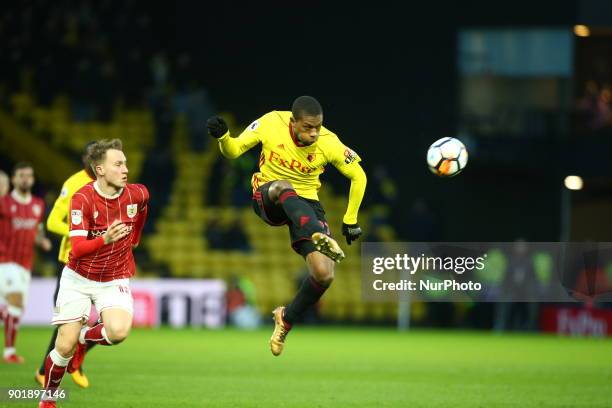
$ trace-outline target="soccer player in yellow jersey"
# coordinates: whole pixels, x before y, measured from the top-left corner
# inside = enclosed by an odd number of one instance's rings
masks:
[[[219,117],[211,117],[207,123],[209,134],[218,139],[221,154],[231,159],[236,158],[261,142],[262,148],[259,163],[260,171],[252,176],[253,198],[253,207],[256,214],[267,223],[274,226],[288,225],[293,249],[304,257],[309,271],[309,277],[305,279],[292,302],[287,306],[279,306],[273,312],[275,328],[270,341],[271,353],[277,357],[283,350],[285,339],[293,324],[306,310],[317,302],[332,282],[334,277],[334,262],[340,262],[344,257],[343,251],[331,236],[323,208],[318,200],[319,178],[326,164],[332,164],[345,176],[351,180],[348,207],[344,216],[342,232],[349,245],[360,236],[362,232],[357,222],[358,211],[366,188],[366,176],[359,163],[361,159],[356,153],[344,145],[335,134],[322,126],[323,114],[321,106],[315,98],[308,96],[301,96],[294,101],[291,112],[273,111],[254,121],[238,138],[232,138],[223,119]]]
[[[52,232],[62,237],[58,258],[61,265],[58,274],[56,288],[54,294],[54,305],[57,298],[62,269],[67,262],[71,247],[69,236],[69,229],[68,220],[70,201],[74,193],[85,185],[93,180],[91,172],[85,162],[85,158],[89,147],[92,143],[90,143],[85,146],[82,158],[84,169],[72,175],[64,182],[59,196],[55,202],[47,220],[47,229]],[[35,374],[35,380],[43,386],[45,382],[44,374],[46,357],[55,346],[55,342],[58,334],[58,326],[56,326],[41,366]],[[86,388],[90,385],[88,379],[82,371],[80,367],[69,367],[73,381],[82,388]]]

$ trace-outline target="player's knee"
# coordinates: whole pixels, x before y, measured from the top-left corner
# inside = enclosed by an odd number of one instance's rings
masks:
[[[60,331],[56,340],[55,345],[55,349],[62,357],[67,358],[71,357],[74,353],[77,343],[77,337],[70,335],[64,334]]]
[[[288,189],[293,189],[292,185],[289,181],[285,180],[279,180],[272,182],[268,191],[269,197],[274,203],[278,200],[282,191]]]
[[[77,344],[81,326],[80,322],[74,322],[61,325],[58,330],[58,333],[55,344],[55,349],[62,357],[67,358],[73,355]]]
[[[328,263],[324,262],[318,262],[311,265],[311,272],[314,279],[321,285],[325,287],[329,287],[333,281],[334,277],[334,272],[333,268]]]
[[[121,324],[110,324],[112,325],[105,324],[105,328],[106,334],[108,338],[113,344],[117,344],[122,342],[128,337],[130,330],[129,325]]]
[[[67,358],[71,357],[74,353],[76,346],[76,344],[72,344],[65,342],[56,342],[55,349],[62,357]]]

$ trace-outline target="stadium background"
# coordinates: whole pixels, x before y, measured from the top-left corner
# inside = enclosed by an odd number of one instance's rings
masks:
[[[74,406],[304,406],[428,406],[609,407],[610,341],[576,338],[610,335],[612,317],[605,303],[559,305],[472,303],[418,303],[411,306],[411,332],[397,332],[398,304],[362,302],[360,295],[359,245],[346,246],[348,259],[337,267],[337,278],[317,309],[288,339],[288,348],[280,359],[272,359],[267,348],[270,309],[289,300],[305,271],[302,260],[288,249],[286,230],[267,227],[251,214],[249,181],[258,152],[234,161],[224,160],[203,127],[207,116],[221,111],[235,135],[265,111],[288,108],[296,96],[309,93],[322,101],[326,124],[362,157],[369,181],[360,221],[367,241],[610,241],[612,116],[610,97],[612,82],[612,6],[604,1],[484,1],[353,4],[312,0],[307,5],[287,2],[245,3],[105,1],[38,1],[9,2],[0,8],[0,168],[8,172],[16,161],[32,161],[38,180],[34,190],[51,206],[64,180],[80,167],[78,157],[83,144],[92,139],[119,137],[124,141],[132,181],[144,182],[152,193],[151,209],[142,244],[136,252],[140,282],[156,282],[155,291],[168,290],[170,279],[188,279],[194,291],[202,282],[223,281],[229,291],[220,302],[204,309],[221,320],[246,306],[250,313],[235,316],[227,325],[250,326],[259,313],[263,327],[253,331],[200,329],[207,319],[193,318],[195,306],[171,296],[158,298],[160,329],[135,329],[128,342],[110,350],[95,349],[85,363],[93,386],[84,392],[65,379]],[[42,357],[51,329],[47,325],[22,328],[17,345],[27,362],[23,367],[0,366],[0,386],[33,387],[32,374]],[[465,141],[471,156],[466,172],[451,180],[434,177],[425,166],[425,152],[432,140],[451,135]],[[324,174],[321,195],[333,232],[338,236],[349,184],[332,168]],[[38,253],[33,275],[46,287],[39,300],[50,309],[59,240],[50,254]],[[583,177],[584,189],[570,192],[562,182],[570,173]],[[551,266],[542,253],[529,258],[534,272]],[[186,317],[170,316],[179,308],[197,327],[181,328]],[[610,287],[612,269],[610,265],[599,275]],[[561,312],[568,324],[557,327]],[[573,336],[546,335],[544,330]]]
[[[299,257],[286,257],[285,232],[267,228],[253,219],[249,207],[249,176],[256,163],[256,152],[236,162],[221,160],[215,144],[206,136],[203,124],[208,115],[223,111],[231,121],[234,134],[263,113],[275,109],[287,109],[296,94],[315,94],[324,104],[326,125],[339,133],[344,142],[363,155],[370,181],[361,218],[368,240],[459,241],[558,241],[565,232],[572,239],[609,240],[609,228],[598,220],[604,218],[612,205],[606,152],[610,145],[610,116],[594,128],[579,107],[588,81],[594,81],[609,109],[610,61],[606,40],[606,4],[579,2],[523,5],[469,2],[458,5],[417,4],[399,9],[391,6],[347,8],[315,1],[306,11],[298,5],[272,4],[267,8],[230,2],[215,6],[179,2],[174,8],[131,2],[120,5],[112,2],[52,3],[33,1],[3,7],[1,33],[7,51],[2,53],[2,168],[9,171],[12,163],[23,159],[34,162],[38,178],[37,190],[51,205],[65,177],[78,168],[78,152],[86,141],[106,137],[122,137],[129,157],[131,178],[147,184],[152,192],[152,212],[139,258],[140,274],[198,278],[248,276],[256,289],[258,307],[263,311],[290,298],[297,277],[304,272]],[[533,31],[542,38],[548,30],[566,32],[572,41],[552,43],[553,47],[565,46],[572,66],[546,68],[534,74],[520,71],[498,74],[492,66],[473,77],[487,78],[500,97],[495,101],[469,96],[482,91],[460,70],[465,61],[460,39],[465,31],[496,32],[508,34]],[[357,253],[353,245],[348,261],[338,269],[341,277],[322,305],[322,313],[333,320],[394,319],[394,305],[362,305],[358,294]],[[433,178],[424,164],[424,152],[431,141],[451,134],[464,140],[471,154],[468,171],[453,180]],[[334,170],[325,175],[322,196],[334,228],[338,232],[348,184]],[[565,215],[563,177],[579,173],[586,181],[584,190],[571,193],[570,218]],[[570,35],[577,22],[601,27],[587,38]],[[507,54],[505,63],[516,66],[529,65],[526,56]],[[53,276],[56,266],[42,260],[34,273]],[[492,112],[468,111],[483,100],[497,105]],[[506,91],[510,85],[520,89],[514,93]]]
[[[300,277],[305,273],[302,260],[290,253],[285,230],[270,228],[255,219],[250,208],[250,175],[256,164],[257,151],[231,162],[220,157],[216,143],[205,134],[205,118],[220,111],[229,121],[234,135],[266,111],[288,109],[293,98],[304,93],[318,97],[324,108],[326,125],[361,156],[370,181],[360,218],[367,241],[558,241],[564,239],[610,241],[609,215],[612,208],[612,174],[607,153],[612,146],[612,60],[609,43],[612,24],[612,7],[603,1],[533,2],[422,2],[411,4],[346,5],[314,0],[305,5],[273,1],[265,5],[229,1],[222,4],[180,2],[172,6],[135,1],[116,2],[24,1],[1,6],[0,18],[0,168],[8,172],[16,161],[32,161],[38,180],[35,190],[51,206],[65,178],[79,168],[79,151],[89,139],[120,137],[124,142],[132,180],[148,185],[152,198],[150,216],[137,257],[139,278],[223,279],[231,290],[228,305],[250,303],[265,317],[274,306],[289,301]],[[395,325],[398,305],[360,301],[359,245],[345,246],[349,258],[337,268],[337,278],[310,322],[319,323]],[[567,53],[569,65],[548,66],[535,73],[519,68],[538,56],[511,52],[490,62],[516,67],[507,72],[476,68],[476,75],[461,68],[475,62],[463,53],[461,37],[472,33],[486,37],[503,33],[520,49],[528,44],[520,36],[546,44],[535,51]],[[459,304],[413,305],[413,326],[493,329],[495,305]],[[425,151],[431,142],[443,136],[457,136],[466,143],[471,157],[466,171],[452,180],[435,178],[425,166]],[[334,232],[338,236],[349,184],[334,170],[325,173],[321,195]],[[53,254],[38,254],[34,276],[55,277],[57,240]],[[570,173],[584,177],[584,189],[570,192],[562,183]],[[495,91],[496,98],[479,97],[483,82]],[[578,23],[590,26],[590,36],[579,37]],[[515,328],[539,330],[540,326],[519,324]],[[36,330],[23,336],[32,344]]]

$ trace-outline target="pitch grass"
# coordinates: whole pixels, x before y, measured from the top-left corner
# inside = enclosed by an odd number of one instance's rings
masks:
[[[612,407],[612,340],[565,338],[540,335],[497,335],[485,332],[421,331],[399,333],[391,329],[299,328],[290,334],[285,352],[281,357],[274,357],[269,353],[267,342],[270,330],[247,332],[231,330],[134,330],[129,339],[118,347],[96,347],[87,358],[86,367],[92,386],[86,390],[78,389],[67,376],[62,384],[71,392],[69,401],[57,405],[67,407],[321,407],[522,407]],[[49,338],[50,329],[24,328],[19,336],[19,349],[28,361],[23,367],[0,364],[0,387],[34,387],[33,374]],[[36,402],[20,403],[0,403],[8,407],[36,406]]]

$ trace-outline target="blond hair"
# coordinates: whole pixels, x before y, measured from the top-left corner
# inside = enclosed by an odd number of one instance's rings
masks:
[[[100,164],[105,160],[107,151],[113,149],[122,151],[122,141],[117,138],[109,140],[107,139],[97,141],[91,144],[87,147],[87,151],[85,160],[88,166],[91,170],[96,177],[97,173],[95,167]]]

